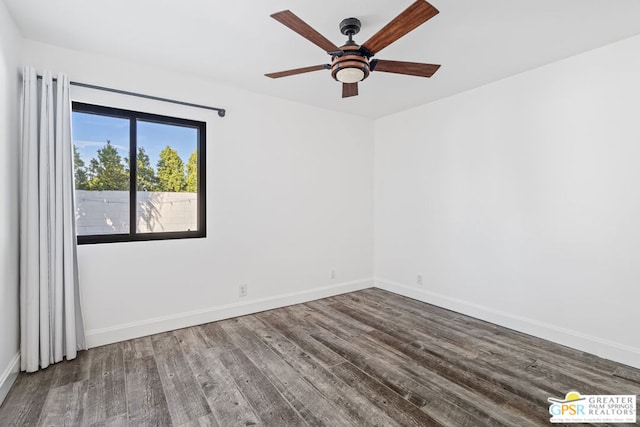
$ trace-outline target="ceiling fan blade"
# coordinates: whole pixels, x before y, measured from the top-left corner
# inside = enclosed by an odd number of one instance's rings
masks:
[[[364,47],[374,55],[389,45],[438,14],[439,12],[436,8],[426,1],[422,0],[416,0],[416,1],[363,44]]]
[[[326,64],[321,65],[312,66],[278,72],[266,74],[264,75],[271,78],[279,78],[294,75],[310,72],[321,70],[330,69],[330,65]]]
[[[294,31],[321,48],[325,51],[335,51],[340,50],[334,44],[294,14],[289,10],[285,10],[283,11],[272,14],[271,17]]]
[[[357,82],[355,83],[343,83],[342,98],[352,97],[358,95],[358,84]]]
[[[385,72],[424,77],[431,77],[440,67],[441,65],[399,61],[379,60],[371,60],[371,70],[377,72]]]

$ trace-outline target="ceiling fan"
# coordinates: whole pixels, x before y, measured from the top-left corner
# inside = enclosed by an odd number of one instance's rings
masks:
[[[273,13],[271,17],[291,29],[327,52],[332,57],[332,63],[289,70],[280,72],[264,74],[268,77],[277,78],[321,70],[331,70],[332,78],[343,83],[342,98],[358,96],[358,82],[367,78],[372,71],[393,73],[424,77],[430,77],[439,69],[440,65],[388,60],[370,59],[377,53],[392,43],[427,21],[439,13],[437,9],[425,0],[417,0],[363,44],[359,46],[352,38],[360,31],[361,23],[357,18],[346,18],[340,24],[340,30],[342,34],[348,36],[347,42],[339,48],[289,10]]]

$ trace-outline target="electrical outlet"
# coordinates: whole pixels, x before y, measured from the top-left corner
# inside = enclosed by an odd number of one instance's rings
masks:
[[[331,272],[330,276],[331,280],[335,280],[336,278],[336,272],[335,270],[331,270]]]
[[[419,286],[422,286],[423,284],[423,278],[422,274],[417,274],[416,280],[416,284]]]
[[[242,283],[239,288],[239,296],[242,297],[246,297],[247,295],[247,288],[248,284],[246,283]]]

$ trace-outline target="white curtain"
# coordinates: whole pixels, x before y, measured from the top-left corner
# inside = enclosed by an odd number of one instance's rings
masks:
[[[50,72],[44,72],[39,92],[36,71],[31,67],[25,67],[23,78],[22,119],[22,160],[20,221],[20,306],[21,328],[21,370],[33,372],[66,358],[75,359],[78,350],[86,349],[78,282],[73,171],[73,156],[71,136],[71,104],[69,92],[70,88],[68,76],[59,74],[55,83]]]

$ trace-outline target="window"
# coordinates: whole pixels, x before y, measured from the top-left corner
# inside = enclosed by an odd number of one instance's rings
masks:
[[[206,124],[200,122],[74,102],[72,115],[77,229],[79,244],[147,240],[206,237],[205,219],[205,150]]]

